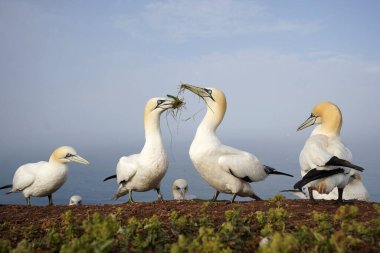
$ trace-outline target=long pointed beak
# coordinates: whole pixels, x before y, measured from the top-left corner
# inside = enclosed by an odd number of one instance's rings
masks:
[[[78,155],[74,155],[68,158],[70,161],[79,163],[88,165],[89,164],[90,164],[87,160]]]
[[[209,97],[213,100],[215,101],[213,97],[207,92],[207,89],[200,87],[195,86],[187,84],[182,84],[181,87],[182,89],[186,89],[192,92],[202,98]]]
[[[311,116],[297,128],[297,132],[298,131],[302,130],[310,126],[314,125],[318,117],[319,116],[315,116],[313,115]]]

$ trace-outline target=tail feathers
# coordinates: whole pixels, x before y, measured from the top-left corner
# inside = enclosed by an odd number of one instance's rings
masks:
[[[9,185],[7,185],[0,187],[0,189],[4,189],[11,188],[14,186],[11,184]]]
[[[364,172],[364,168],[361,167],[351,163],[351,162],[341,159],[335,156],[334,156],[324,165],[329,166],[341,166],[351,168],[362,172],[363,170]]]
[[[328,177],[336,174],[343,173],[344,173],[344,169],[340,168],[339,169],[327,170],[321,170],[313,169],[308,172],[303,178],[294,185],[294,189],[298,189],[302,191],[302,187],[307,184],[315,180]]]
[[[278,171],[275,169],[271,167],[264,165],[264,169],[267,174],[283,175],[291,177],[295,177],[294,176],[283,172]]]
[[[103,182],[108,181],[106,180],[112,179],[117,177],[116,174],[111,176],[110,176],[104,179]]]

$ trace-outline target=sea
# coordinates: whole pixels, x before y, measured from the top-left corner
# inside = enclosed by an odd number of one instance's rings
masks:
[[[103,182],[103,179],[115,173],[117,162],[121,156],[140,152],[142,144],[126,145],[112,145],[83,148],[80,154],[92,163],[88,165],[70,163],[67,181],[58,191],[53,194],[53,200],[55,205],[67,205],[71,195],[80,195],[83,199],[83,204],[97,205],[125,203],[128,199],[127,195],[115,200],[111,200],[118,187],[116,180],[114,179]],[[264,181],[250,183],[257,195],[264,199],[271,198],[283,190],[292,189],[294,183],[300,179],[300,171],[298,159],[299,153],[304,143],[289,143],[264,140],[260,141],[230,138],[225,144],[250,152],[258,157],[262,163],[287,173],[293,174],[294,178],[277,175],[270,175]],[[169,168],[161,183],[161,191],[165,200],[172,200],[172,184],[174,180],[179,178],[186,179],[189,185],[189,193],[200,199],[211,199],[215,191],[200,176],[194,167],[188,155],[188,150],[191,143],[170,142],[165,144],[169,160]],[[377,165],[377,157],[367,150],[365,144],[361,143],[354,151],[355,163],[365,168],[362,177],[363,182],[369,192],[373,202],[380,202],[380,169]],[[11,184],[14,173],[19,166],[28,162],[35,162],[48,159],[49,155],[42,154],[38,149],[31,154],[20,157],[18,152],[8,154],[0,160],[0,186]],[[22,193],[5,194],[8,190],[0,190],[0,204],[27,204]],[[158,200],[156,190],[145,192],[133,192],[133,199],[138,202],[149,202]],[[32,205],[44,206],[48,204],[48,197],[39,198],[32,196],[31,201]],[[232,195],[220,194],[218,199],[231,199]],[[252,201],[252,199],[238,197],[236,201]],[[291,199],[297,198],[290,193],[281,193]],[[355,147],[355,142],[349,144]]]

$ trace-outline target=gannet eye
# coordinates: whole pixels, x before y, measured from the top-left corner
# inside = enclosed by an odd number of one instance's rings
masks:
[[[157,105],[159,105],[163,103],[165,101],[163,100],[158,100],[157,103]]]
[[[67,154],[66,154],[65,158],[69,158],[73,156],[76,156],[74,155],[69,153]]]
[[[212,94],[212,90],[204,88],[206,89],[204,89],[210,96]]]
[[[176,186],[176,189],[179,190],[180,190],[180,187]]]

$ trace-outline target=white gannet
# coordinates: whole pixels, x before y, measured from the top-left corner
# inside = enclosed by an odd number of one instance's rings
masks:
[[[78,195],[74,195],[72,196],[71,197],[69,203],[70,207],[72,205],[81,205],[82,203],[82,197]]]
[[[172,188],[173,192],[173,196],[174,200],[191,200],[196,198],[196,196],[188,193],[188,184],[186,180],[182,179],[177,179],[173,182],[173,186]]]
[[[293,177],[291,175],[278,171],[268,166],[262,165],[258,159],[250,153],[233,148],[222,144],[216,135],[216,129],[222,121],[225,114],[227,105],[225,96],[223,92],[215,88],[202,88],[190,85],[183,84],[181,87],[194,93],[203,99],[207,106],[207,111],[205,117],[199,125],[189,151],[190,157],[195,167],[206,182],[216,190],[212,201],[216,200],[220,192],[229,194],[233,194],[231,202],[233,202],[236,196],[249,197],[259,200],[261,199],[253,192],[249,183],[263,180],[270,174],[279,174]]]
[[[166,110],[175,106],[175,101],[162,98],[150,98],[146,104],[144,112],[145,144],[141,152],[142,153],[121,157],[117,165],[116,174],[106,178],[104,181],[112,178],[116,178],[119,185],[118,189],[113,198],[116,199],[128,193],[129,197],[128,202],[133,202],[132,191],[143,192],[155,189],[158,195],[158,200],[163,200],[160,190],[160,183],[166,172],[168,167],[168,161],[161,134],[160,125],[160,115]]]
[[[27,201],[27,205],[30,205],[30,197],[48,197],[49,201],[49,205],[53,205],[52,194],[58,190],[65,182],[67,178],[68,167],[67,162],[75,162],[85,164],[89,164],[88,161],[78,155],[74,148],[66,146],[63,146],[58,148],[52,153],[48,162],[43,161],[36,163],[30,163],[20,166],[16,171],[13,178],[13,184],[1,187],[0,189],[12,188],[7,194],[15,192],[22,192]]]
[[[370,195],[364,185],[359,174],[357,173],[351,176],[353,179],[344,189],[343,196],[343,200],[353,200],[370,201]],[[338,190],[336,186],[330,193],[326,194],[321,194],[314,190],[313,191],[313,199],[336,200],[338,197]],[[292,190],[285,190],[281,192],[289,192],[301,199],[309,199],[309,193],[308,189],[305,185],[303,188],[302,186],[302,191],[298,189]]]
[[[321,102],[314,107],[310,117],[298,127],[297,131],[304,129],[317,123],[317,125],[306,142],[300,154],[299,161],[300,162],[302,179],[293,186],[301,191],[304,186],[306,186],[310,200],[314,200],[313,189],[321,194],[329,194],[336,186],[338,194],[337,201],[343,201],[343,190],[347,184],[354,182],[354,175],[358,173],[357,171],[363,171],[363,168],[351,163],[352,155],[349,149],[341,142],[340,135],[342,124],[342,115],[338,106],[330,102]],[[355,195],[353,191],[350,195]]]

